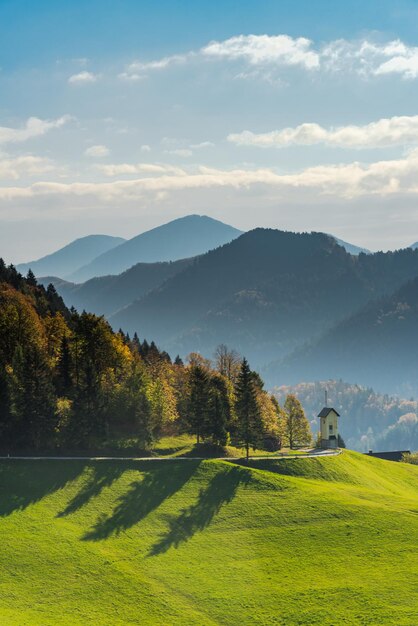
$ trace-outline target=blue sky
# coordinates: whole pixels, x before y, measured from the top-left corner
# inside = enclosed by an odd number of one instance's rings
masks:
[[[418,240],[418,71],[417,2],[240,1],[68,2],[0,0],[0,255],[15,263],[49,252],[73,238],[98,231],[127,237],[186,213],[205,213],[245,229],[260,225],[285,229],[326,231],[372,249],[398,248]]]

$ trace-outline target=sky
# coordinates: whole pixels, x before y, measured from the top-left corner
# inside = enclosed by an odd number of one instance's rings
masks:
[[[13,263],[35,259],[81,236],[98,233],[128,237],[190,212],[209,215],[245,230],[259,226],[299,231],[323,231],[372,250],[397,249],[418,241],[418,1],[360,1],[251,0],[211,2],[201,0],[107,1],[0,0],[0,256]]]

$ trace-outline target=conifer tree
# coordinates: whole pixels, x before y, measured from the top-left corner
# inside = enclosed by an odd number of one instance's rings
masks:
[[[238,375],[236,387],[236,399],[235,408],[237,419],[237,432],[239,440],[244,444],[246,452],[246,456],[247,462],[249,457],[249,449],[251,445],[254,449],[262,438],[263,427],[261,414],[257,399],[257,391],[254,380],[253,374],[245,357],[242,361],[240,371]]]
[[[67,335],[64,335],[62,339],[60,354],[57,365],[57,384],[58,390],[63,396],[70,392],[72,384],[71,372],[72,368],[72,360],[69,343]]]
[[[231,419],[231,406],[226,379],[219,374],[213,374],[210,380],[210,392],[207,419],[206,433],[212,438],[214,443],[221,446],[225,446],[228,442],[228,430]]]
[[[35,276],[32,270],[30,268],[27,273],[26,280],[28,285],[34,287],[38,286],[37,285],[37,281]]]
[[[20,441],[23,445],[32,446],[36,449],[51,446],[55,424],[55,415],[56,405],[51,373],[45,354],[40,348],[34,345],[27,345],[24,350],[19,347],[13,361],[12,398],[12,403],[15,425],[16,439]]]
[[[210,394],[209,377],[208,373],[205,368],[199,365],[192,365],[190,368],[190,377],[189,381],[190,389],[188,407],[188,420],[192,433],[196,435],[196,443],[199,444],[201,437],[206,434],[209,399]]]

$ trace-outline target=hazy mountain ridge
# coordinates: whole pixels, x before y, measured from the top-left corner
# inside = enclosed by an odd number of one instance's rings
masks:
[[[155,288],[194,262],[194,258],[170,262],[163,262],[151,264],[143,263],[138,264],[119,275],[112,275],[94,278],[80,284],[64,281],[56,277],[42,277],[38,280],[45,285],[52,283],[59,292],[68,307],[74,307],[79,310],[85,310],[109,316],[142,297],[149,291]]]
[[[369,301],[391,292],[404,282],[418,274],[418,253],[411,250],[355,256],[349,254],[330,237],[320,233],[298,234],[266,229],[256,229],[245,234],[231,243],[200,257],[195,263],[110,319],[115,328],[120,326],[131,332],[135,330],[142,336],[153,336],[167,349],[183,354],[195,348],[209,355],[218,343],[224,341],[246,354],[259,365],[290,352],[296,347],[322,333],[358,310]]]
[[[83,265],[89,262],[99,255],[119,245],[125,241],[123,238],[106,235],[88,235],[88,236],[77,239],[56,251],[37,260],[25,263],[18,264],[16,269],[25,275],[30,268],[37,276],[48,275],[59,276],[64,279],[74,272]]]
[[[242,231],[206,216],[188,215],[140,234],[109,251],[102,254],[72,274],[71,279],[76,282],[81,282],[91,278],[111,274],[118,274],[138,263],[150,263],[174,261],[199,255],[233,240],[241,235]]]
[[[414,348],[418,341],[418,277],[403,285],[391,295],[369,302],[366,306],[331,329],[318,341],[299,350],[289,357],[272,365],[266,370],[269,379],[282,378],[290,383],[315,378],[339,378],[357,381],[367,381],[369,385],[381,390],[409,395],[418,393],[418,353]],[[320,358],[326,353],[326,358]]]

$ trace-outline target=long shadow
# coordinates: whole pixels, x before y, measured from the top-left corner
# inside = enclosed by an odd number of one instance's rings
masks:
[[[41,500],[45,497],[63,488],[78,477],[85,470],[85,461],[76,461],[66,462],[41,460],[37,461],[12,460],[0,462],[0,516],[5,517],[16,511],[21,511]]]
[[[235,467],[217,474],[205,489],[201,490],[196,503],[183,510],[179,516],[168,519],[169,531],[150,549],[149,556],[155,556],[165,552],[172,546],[177,547],[182,543],[187,541],[196,533],[203,530],[208,526],[224,504],[229,503],[234,497],[240,485],[246,485],[251,479],[250,473],[242,468]]]
[[[81,489],[69,502],[63,511],[57,514],[57,517],[63,517],[75,512],[84,506],[94,497],[100,494],[103,489],[109,486],[121,476],[125,470],[131,468],[126,463],[122,462],[121,463],[101,461],[97,461],[90,469],[90,474],[87,480]]]
[[[165,499],[177,492],[190,478],[199,466],[200,461],[169,461],[150,461],[143,464],[143,471],[147,471],[141,480],[132,482],[127,493],[120,497],[116,506],[111,515],[99,517],[94,527],[81,538],[86,541],[97,541],[105,539],[113,535],[117,535],[138,523],[163,503]]]

